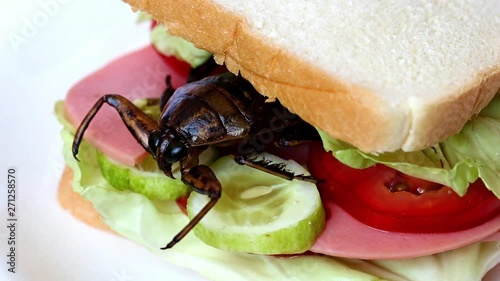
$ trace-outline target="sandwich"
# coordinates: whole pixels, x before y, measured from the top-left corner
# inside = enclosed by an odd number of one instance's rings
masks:
[[[298,212],[276,214],[278,223],[262,222],[267,213],[279,206],[256,205],[254,217],[259,227],[233,227],[241,211],[232,212],[228,206],[241,207],[237,202],[212,211],[190,233],[171,249],[163,251],[159,248],[187,224],[188,219],[170,197],[184,198],[189,191],[181,182],[169,183],[168,191],[148,183],[167,176],[154,172],[155,164],[135,141],[112,109],[103,107],[96,116],[102,120],[86,133],[88,142],[81,143],[78,163],[71,154],[72,133],[98,98],[111,92],[122,94],[144,112],[158,116],[157,107],[148,102],[165,92],[167,73],[174,88],[182,87],[190,67],[171,58],[160,57],[154,47],[148,47],[121,58],[77,84],[56,110],[66,128],[63,133],[65,158],[73,173],[72,189],[92,204],[100,219],[115,232],[139,243],[173,263],[192,268],[214,280],[296,279],[399,280],[479,280],[499,263],[500,200],[500,138],[500,64],[498,4],[493,1],[468,2],[457,0],[445,3],[376,1],[368,4],[349,1],[334,3],[305,2],[197,1],[131,1],[127,1],[134,9],[148,12],[173,35],[179,36],[214,56],[216,62],[250,82],[256,90],[270,101],[276,101],[317,129],[322,141],[304,145],[293,153],[307,156],[297,160],[302,166],[287,161],[287,167],[298,173],[310,172],[317,179],[322,211],[318,211],[318,195],[301,193],[306,183],[287,187],[298,197],[279,201],[284,207],[304,197],[307,207],[290,207]],[[262,177],[233,165],[232,160],[210,152],[199,158],[215,172],[224,187]],[[282,186],[266,178],[271,183],[253,182],[251,195],[240,190],[246,199],[269,194],[260,186]],[[190,193],[186,209],[190,213],[205,202],[195,193]],[[271,225],[282,235],[267,243],[261,228],[268,229]],[[283,153],[282,161],[297,156]],[[236,228],[245,232],[247,237],[235,234]],[[100,88],[105,84],[114,86],[108,89]],[[281,161],[266,154],[265,158]]]

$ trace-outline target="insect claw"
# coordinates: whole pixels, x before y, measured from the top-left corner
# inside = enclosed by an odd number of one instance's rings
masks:
[[[159,249],[163,250],[166,250],[171,248],[175,245],[181,240],[177,239],[176,238],[178,237],[173,237],[175,238],[171,240],[173,241],[171,241],[165,246]]]
[[[78,161],[79,163],[80,161],[78,157],[77,158],[78,152],[78,148],[77,146],[73,146],[72,152],[74,159]]]
[[[215,195],[215,197],[210,197],[210,201],[202,208],[196,216],[192,218],[188,224],[164,247],[160,249],[162,250],[166,250],[173,247],[174,246],[186,236],[193,228],[208,212],[218,201],[220,197],[220,189],[219,191],[211,194],[211,195]]]

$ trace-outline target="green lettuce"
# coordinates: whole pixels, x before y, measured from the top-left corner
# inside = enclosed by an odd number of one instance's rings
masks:
[[[407,152],[399,151],[376,155],[362,152],[351,145],[332,138],[320,130],[319,131],[325,149],[332,152],[335,157],[345,164],[355,168],[366,168],[377,163],[381,163],[409,175],[435,182],[451,187],[460,195],[465,195],[469,184],[481,178],[485,184],[499,199],[500,196],[500,94],[497,94],[489,104],[478,115],[473,117],[464,127],[461,132],[430,148],[414,152]]]
[[[153,16],[146,12],[140,10],[136,12],[137,18],[137,23],[148,22],[154,20]]]
[[[213,54],[201,49],[196,48],[193,44],[185,40],[180,37],[169,34],[164,25],[158,24],[151,30],[150,35],[151,40],[156,49],[163,54],[169,56],[174,56],[177,58],[190,64],[193,69],[201,65],[209,59]]]
[[[180,37],[169,34],[165,26],[161,24],[157,24],[150,32],[150,38],[152,43],[159,52],[167,56],[174,56],[178,59],[186,62],[190,64],[193,69],[199,66],[208,60],[212,55],[212,53],[206,51],[195,47],[193,44]],[[151,21],[155,19],[148,13],[141,11],[137,11],[137,22]]]
[[[81,161],[77,162],[73,157],[71,151],[71,144],[74,136],[64,129],[61,134],[64,141],[63,151],[66,163],[74,172],[73,186],[74,190],[93,203],[94,207],[101,215],[104,222],[118,233],[146,247],[151,251],[172,263],[195,270],[208,277],[215,280],[281,280],[285,279],[294,280],[326,280],[332,276],[345,276],[346,280],[384,280],[368,274],[345,266],[340,262],[327,257],[319,256],[308,256],[293,258],[276,258],[268,256],[225,252],[206,245],[191,233],[186,236],[181,243],[166,251],[160,250],[170,238],[174,237],[180,229],[187,224],[188,219],[178,208],[174,201],[151,200],[143,195],[125,190],[121,191],[114,188],[102,177],[97,162],[96,149],[85,142],[81,144],[79,156]]]
[[[403,281],[418,280],[449,280],[462,281],[480,280],[487,270],[497,263],[500,256],[498,249],[500,242],[477,243],[460,249],[426,257],[393,261],[367,261],[335,258],[318,255],[304,255],[291,258],[266,256],[227,252],[205,245],[192,232],[173,248],[165,251],[159,249],[189,221],[181,212],[173,201],[151,200],[143,195],[125,190],[116,190],[103,177],[98,166],[96,149],[84,141],[81,143],[79,157],[81,161],[77,162],[72,156],[71,149],[73,138],[73,130],[69,123],[65,122],[62,113],[62,103],[58,103],[56,113],[67,129],[62,129],[63,152],[66,163],[74,171],[73,190],[91,202],[106,224],[119,234],[138,243],[169,262],[184,267],[190,268],[213,280],[361,280],[399,280]]]

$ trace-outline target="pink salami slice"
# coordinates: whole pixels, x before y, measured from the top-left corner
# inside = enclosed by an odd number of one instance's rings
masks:
[[[500,231],[497,231],[497,232],[483,239],[482,241],[500,241]]]
[[[326,211],[331,215],[327,221],[325,229],[310,251],[332,256],[362,259],[396,259],[409,258],[434,254],[458,248],[484,239],[491,240],[500,238],[494,235],[500,230],[500,215],[486,223],[470,229],[456,232],[446,233],[424,234],[398,233],[379,230],[372,228],[361,223],[353,218],[338,206],[331,202],[325,204]]]
[[[153,47],[148,46],[117,59],[80,81],[68,92],[65,102],[65,109],[66,117],[70,123],[77,127],[100,96],[113,93],[122,95],[132,101],[139,98],[159,97],[166,87],[165,78],[167,74],[171,74],[173,86],[178,87],[184,83],[190,67],[174,59],[168,63],[157,54]],[[104,104],[93,120],[85,133],[84,138],[106,155],[123,164],[132,166],[142,160],[146,152],[131,135],[115,110]]]

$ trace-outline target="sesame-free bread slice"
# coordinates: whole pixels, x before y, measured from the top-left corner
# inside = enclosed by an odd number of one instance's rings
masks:
[[[411,151],[426,148],[458,132],[469,119],[487,105],[500,87],[500,2],[496,0],[468,1],[464,0],[376,1],[353,0],[333,1],[196,0],[125,0],[135,9],[146,11],[166,25],[170,33],[183,37],[199,47],[213,52],[218,62],[224,62],[232,72],[239,72],[253,84],[259,92],[271,99],[277,98],[289,109],[333,137],[349,142],[366,152],[382,152],[400,149]]]

